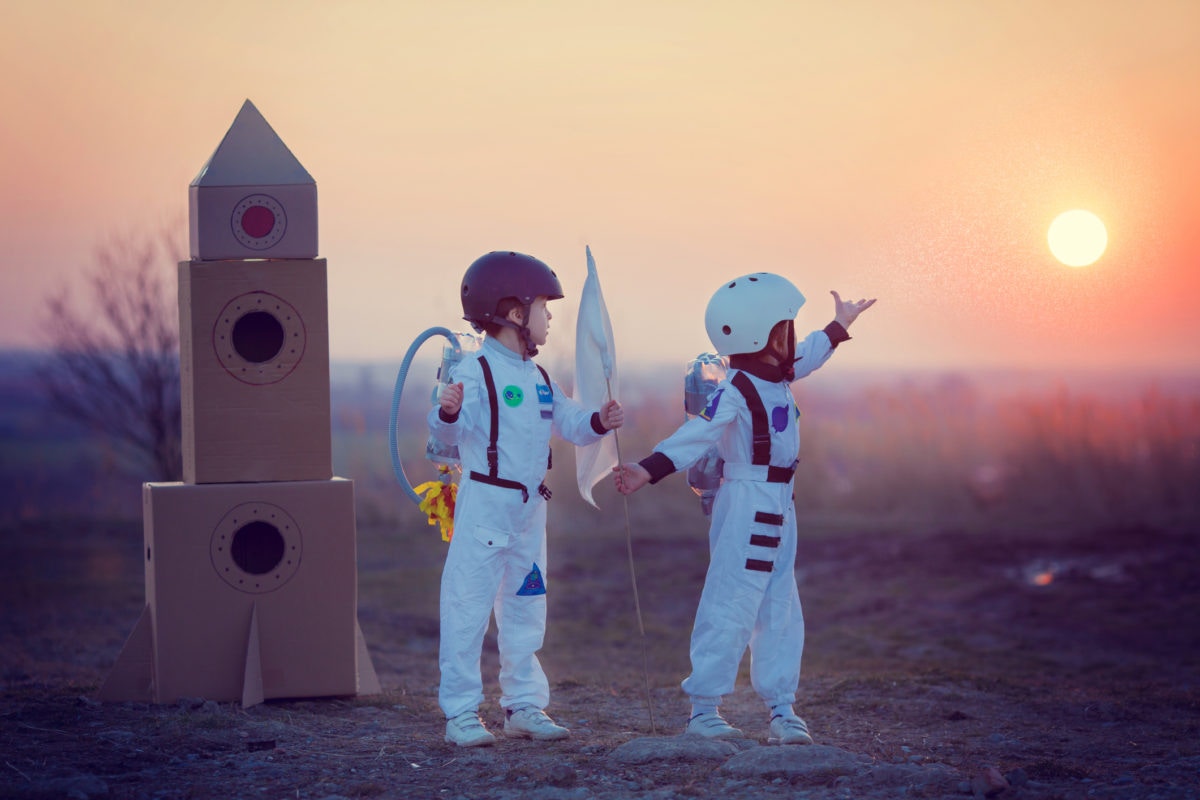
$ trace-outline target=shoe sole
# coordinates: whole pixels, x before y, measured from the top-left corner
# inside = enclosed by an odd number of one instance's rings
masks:
[[[695,731],[685,731],[685,734],[711,740],[722,740],[741,739],[745,738],[744,733],[740,731],[719,733],[720,734],[707,734]]]
[[[495,738],[487,739],[481,739],[476,741],[462,742],[456,741],[448,736],[444,736],[445,743],[449,743],[459,747],[479,747],[490,746],[495,743]]]
[[[772,737],[768,737],[767,743],[785,746],[792,745],[798,745],[802,746],[813,745],[814,741],[810,738],[804,739],[795,739],[786,741],[780,738]]]
[[[511,738],[519,738],[528,739],[536,741],[558,741],[569,737],[569,731],[559,734],[536,734],[532,732],[511,730],[504,729],[504,736]]]

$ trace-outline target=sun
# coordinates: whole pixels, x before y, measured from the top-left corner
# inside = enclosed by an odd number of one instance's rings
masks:
[[[1081,209],[1074,209],[1062,213],[1056,217],[1049,227],[1047,238],[1051,253],[1064,265],[1075,267],[1088,266],[1098,260],[1105,251],[1108,240],[1107,232],[1103,223],[1094,213]]]

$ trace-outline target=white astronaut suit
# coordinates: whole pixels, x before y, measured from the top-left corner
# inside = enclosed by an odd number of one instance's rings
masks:
[[[755,368],[733,369],[709,397],[705,412],[687,421],[641,462],[656,482],[674,471],[687,469],[715,445],[724,463],[723,481],[714,501],[710,531],[710,562],[696,615],[690,646],[692,672],[681,685],[695,704],[719,705],[722,696],[733,691],[740,660],[750,646],[752,686],[768,707],[795,702],[804,640],[804,624],[794,569],[798,539],[791,481],[799,451],[798,410],[787,379],[768,380],[750,373]],[[824,365],[839,342],[849,338],[841,326],[833,322],[825,330],[815,331],[797,345],[796,380]],[[748,381],[760,398],[765,416],[760,420],[770,452],[760,440],[757,455],[752,407],[740,385]]]
[[[507,709],[530,705],[542,710],[549,702],[549,685],[536,654],[543,644],[546,620],[546,497],[539,491],[547,469],[552,434],[578,445],[591,444],[605,435],[598,416],[568,397],[531,361],[488,338],[478,352],[467,355],[454,369],[450,379],[463,384],[463,404],[454,422],[443,420],[436,405],[428,414],[429,429],[437,441],[458,446],[464,472],[456,500],[454,531],[443,570],[440,598],[441,634],[438,660],[441,673],[439,703],[447,719],[478,708],[483,700],[480,660],[483,640],[492,612],[496,620],[500,661],[501,706]],[[488,458],[492,413],[481,357],[486,360],[496,391],[496,469],[492,470]]]

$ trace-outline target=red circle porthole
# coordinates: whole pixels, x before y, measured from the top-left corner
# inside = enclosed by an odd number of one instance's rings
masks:
[[[282,239],[286,231],[286,215],[282,205],[276,199],[264,194],[254,194],[243,199],[235,206],[231,220],[232,232],[241,244],[253,250],[268,250]]]

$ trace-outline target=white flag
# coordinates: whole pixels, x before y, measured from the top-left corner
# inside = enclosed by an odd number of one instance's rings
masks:
[[[612,327],[603,297],[593,256],[587,246],[586,251],[588,274],[581,294],[577,322],[575,360],[575,399],[585,407],[598,409],[610,399],[618,399],[618,383]],[[598,507],[592,496],[592,488],[618,464],[616,436],[615,432],[588,446],[576,446],[577,481],[582,497],[594,506]]]

